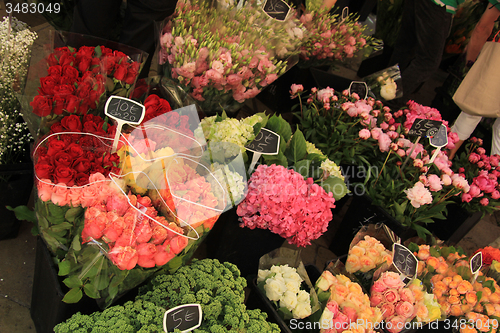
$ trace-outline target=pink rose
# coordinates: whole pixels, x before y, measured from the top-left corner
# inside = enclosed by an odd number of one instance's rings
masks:
[[[407,319],[412,319],[410,318],[414,312],[414,307],[411,303],[407,301],[403,301],[396,304],[395,309],[396,313],[400,316]]]
[[[491,195],[492,199],[496,200],[500,199],[500,192],[497,190],[496,190],[492,192]]]
[[[399,295],[402,301],[404,301],[409,302],[413,304],[415,301],[415,297],[412,291],[408,288],[404,288],[399,290]]]
[[[346,315],[350,323],[356,322],[357,318],[358,318],[356,309],[353,308],[348,306],[344,306],[342,310],[342,312]]]
[[[480,196],[481,192],[481,191],[478,186],[477,186],[473,184],[470,187],[468,194],[469,194],[473,197],[477,197]]]
[[[362,129],[361,131],[360,129],[359,136],[360,138],[365,140],[369,138],[370,138],[371,134],[369,130],[367,129]]]
[[[340,333],[349,328],[349,324],[348,317],[344,314],[342,312],[338,312],[337,316],[332,320],[332,327],[337,330],[337,333]]]
[[[128,197],[122,194],[121,194],[111,196],[107,199],[106,206],[107,210],[116,212],[117,215],[122,216],[123,216],[130,206],[129,202],[128,201]]]
[[[45,202],[50,200],[52,195],[54,184],[48,179],[43,179],[37,182],[38,197]]]
[[[123,247],[119,246],[115,246],[109,253],[110,258],[115,265],[121,270],[129,270],[133,269],[136,265],[138,260],[138,255],[134,247],[128,246]]]
[[[380,128],[376,127],[371,130],[371,135],[373,139],[378,140],[380,135],[382,132],[382,130]]]
[[[480,204],[483,206],[487,206],[489,204],[489,200],[487,198],[483,198],[480,200]]]
[[[401,280],[399,274],[398,274],[394,272],[384,272],[380,278],[382,281],[388,288],[399,289],[404,287],[404,283]]]
[[[69,203],[68,194],[68,189],[65,183],[59,183],[54,186],[51,198],[51,201],[55,204],[60,206],[64,206],[68,204]]]
[[[80,203],[83,208],[92,206],[97,202],[97,198],[99,194],[98,188],[94,186],[87,186],[82,189],[80,197]]]
[[[188,238],[187,238],[183,236],[176,236],[178,237],[174,237],[170,242],[170,248],[173,253],[176,254],[180,253],[187,245],[188,243]]]
[[[447,174],[442,174],[441,177],[441,179],[443,183],[443,185],[447,186],[452,184],[452,182],[451,177]]]
[[[378,279],[378,280],[374,282],[371,288],[371,291],[374,292],[378,293],[382,293],[387,289],[388,289],[387,285],[381,280],[383,279]]]
[[[331,313],[332,311],[333,317],[336,317],[338,312],[339,312],[339,307],[337,302],[333,300],[330,300],[326,305],[326,306]]]
[[[80,206],[80,199],[82,188],[81,188],[77,186],[74,186],[70,188],[68,194],[68,199],[73,207],[77,207]]]
[[[386,330],[391,333],[397,333],[402,331],[405,327],[406,319],[400,316],[394,316],[391,318],[386,319]]]
[[[372,290],[372,293],[370,297],[370,305],[371,307],[375,307],[379,305],[383,300],[383,296],[382,293],[378,292],[373,292]]]
[[[462,196],[462,202],[467,202],[467,203],[471,201],[473,197],[469,194],[468,193],[464,193]]]
[[[474,164],[480,161],[480,157],[479,155],[475,153],[471,153],[469,157],[469,162],[473,163]]]
[[[391,303],[395,303],[399,301],[400,297],[398,292],[397,289],[391,289],[393,288],[386,290],[383,294],[384,300],[387,302]]]
[[[385,319],[391,316],[395,313],[395,307],[393,303],[382,303],[381,307],[380,305],[379,307],[382,313],[383,318]]]

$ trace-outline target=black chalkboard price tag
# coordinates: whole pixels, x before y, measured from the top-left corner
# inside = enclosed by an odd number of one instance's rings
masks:
[[[418,261],[414,254],[410,250],[404,246],[398,243],[393,243],[393,263],[396,268],[399,272],[407,277],[412,278],[416,276],[418,265]]]
[[[368,94],[368,87],[366,83],[365,82],[357,81],[352,81],[349,87],[349,93],[350,97],[353,93],[356,93],[360,98],[361,99],[366,99]]]
[[[117,126],[114,140],[113,145],[113,151],[116,151],[122,128],[124,124],[129,123],[127,124],[139,125],[144,118],[145,114],[145,106],[141,104],[130,99],[118,96],[111,96],[106,102],[104,111],[105,115],[113,119],[117,122]]]
[[[471,273],[474,275],[478,273],[482,267],[482,252],[477,252],[470,260],[470,265]]]
[[[442,123],[441,121],[432,120],[428,119],[416,118],[409,131],[408,135],[423,137],[428,137],[430,138],[435,136],[438,132]]]
[[[447,145],[448,143],[448,139],[446,126],[442,123],[436,135],[431,138],[430,139],[430,143],[433,147],[440,148]]]
[[[265,128],[262,128],[254,140],[245,146],[246,149],[255,153],[267,155],[277,155],[279,152],[279,148],[280,136],[274,132],[271,131]]]
[[[171,309],[165,312],[163,321],[164,331],[167,333],[172,332],[176,329],[178,329],[182,332],[189,332],[197,328],[201,325],[202,319],[202,312],[200,304],[184,304]]]
[[[291,9],[289,5],[285,2],[282,0],[267,0],[264,4],[263,8],[264,12],[272,18],[277,20],[280,21],[285,21],[289,14]]]

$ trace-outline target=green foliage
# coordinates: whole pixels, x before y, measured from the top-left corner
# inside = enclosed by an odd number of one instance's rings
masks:
[[[244,289],[247,284],[235,265],[228,263],[221,263],[217,260],[210,259],[198,260],[194,259],[191,265],[181,267],[173,274],[160,274],[153,278],[148,285],[141,288],[135,301],[130,301],[121,306],[113,306],[101,312],[96,312],[90,315],[76,314],[66,321],[57,325],[54,329],[55,333],[78,332],[87,332],[98,333],[103,332],[140,333],[153,332],[158,333],[163,332],[163,317],[166,310],[187,303],[197,303],[201,305],[203,318],[202,325],[192,332],[198,333],[207,332],[217,333],[234,332],[257,333],[266,332],[270,333],[279,332],[279,327],[266,321],[267,315],[259,310],[248,310],[244,304]]]

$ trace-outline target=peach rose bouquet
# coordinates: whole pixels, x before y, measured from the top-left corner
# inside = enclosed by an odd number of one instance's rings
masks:
[[[346,265],[346,272],[353,273],[359,272],[366,273],[376,268],[385,262],[390,266],[392,263],[392,256],[391,251],[387,250],[381,242],[375,238],[367,235],[363,239],[349,249]]]
[[[370,305],[370,301],[368,295],[364,293],[361,285],[353,281],[345,275],[341,274],[333,275],[329,270],[325,270],[316,283],[316,288],[320,302],[326,303],[320,322],[322,327],[321,332],[342,332],[355,331],[372,332],[379,324],[382,319],[382,313],[380,309]]]

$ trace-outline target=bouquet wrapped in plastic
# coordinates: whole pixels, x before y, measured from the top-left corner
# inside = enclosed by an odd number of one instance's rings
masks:
[[[254,97],[265,87],[282,75],[293,62],[285,60],[295,54],[303,38],[303,30],[299,21],[292,16],[283,22],[271,18],[253,1],[248,2],[241,8],[215,9],[202,2],[193,1],[191,2],[180,2],[177,7],[175,17],[164,26],[160,40],[160,64],[165,64],[165,74],[180,84],[193,97],[204,112],[213,114],[219,111],[233,112],[240,108],[243,102]]]
[[[140,50],[121,44],[107,41],[99,38],[65,32],[57,32],[53,31],[51,35],[51,44],[45,46],[46,56],[36,64],[31,64],[25,93],[20,98],[23,109],[23,115],[34,137],[47,133],[53,123],[59,120],[64,113],[83,115],[88,113],[90,108],[92,113],[97,114],[102,111],[107,96],[116,95],[128,97],[137,79],[143,63],[147,59],[147,54]]]
[[[229,159],[213,159],[211,146],[194,138],[193,131],[200,123],[194,105],[171,111],[168,102],[153,94],[145,99],[145,120],[138,126],[127,125],[122,132],[115,153],[113,139],[116,128],[99,117],[88,114],[84,116],[68,115],[52,125],[49,133],[38,142],[34,154],[38,199],[35,207],[39,231],[59,265],[59,275],[65,277],[63,283],[70,289],[63,300],[69,303],[78,301],[83,294],[96,299],[103,308],[159,270],[173,272],[190,259],[196,249],[223,211],[231,206],[227,173],[239,174],[244,182],[245,172],[241,153]]]
[[[400,98],[403,94],[402,79],[398,64],[393,66],[385,69],[374,73],[370,75],[363,78],[363,82],[364,80],[375,98],[384,101],[389,101],[396,98]]]

